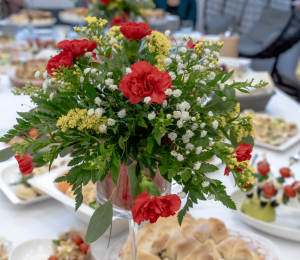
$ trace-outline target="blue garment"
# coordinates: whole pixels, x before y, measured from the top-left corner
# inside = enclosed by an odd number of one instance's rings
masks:
[[[197,15],[197,10],[196,1],[194,0],[181,0],[179,5],[178,8],[178,16],[179,16],[181,20],[192,20],[194,23],[195,26]],[[164,10],[165,11],[167,11],[168,7],[167,4],[167,0],[154,0],[152,1],[156,4],[156,8],[160,8]]]

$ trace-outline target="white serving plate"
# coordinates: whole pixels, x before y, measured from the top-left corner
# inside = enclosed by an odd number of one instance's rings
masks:
[[[246,230],[227,227],[229,235],[233,237],[237,237],[243,240],[247,243],[248,247],[251,251],[257,253],[262,259],[267,260],[280,260],[284,259],[281,255],[280,251],[276,245],[271,241],[266,238],[256,234],[246,231]],[[120,252],[128,237],[128,235],[124,234],[114,243],[109,247],[105,255],[104,260],[121,260]]]
[[[288,138],[287,141],[282,144],[278,146],[276,146],[264,143],[257,141],[255,141],[255,145],[258,146],[272,150],[279,151],[284,151],[286,150],[295,144],[300,141],[300,133],[299,129],[300,129],[298,124],[297,123],[298,130],[296,134],[296,135],[293,136]]]
[[[67,209],[74,213],[79,219],[88,224],[95,210],[87,205],[82,204],[79,209],[75,213],[75,200],[69,197],[60,191],[55,185],[54,180],[65,172],[72,168],[65,165],[56,169],[52,170],[49,174],[44,174],[33,178],[28,181],[30,184],[36,187],[41,190],[47,194],[51,197],[59,201],[65,205]],[[113,236],[123,231],[128,228],[128,220],[121,219],[114,217],[112,224],[112,236]],[[109,228],[104,235],[109,236],[110,232]]]
[[[275,221],[271,222],[264,222],[251,217],[243,213],[240,209],[243,202],[246,196],[242,191],[238,190],[233,192],[231,196],[237,207],[237,211],[233,211],[235,215],[245,222],[247,224],[259,230],[275,236],[290,240],[296,241],[300,242],[300,211],[296,208],[292,208],[293,204],[289,207],[281,206],[277,207],[276,212],[276,217]]]
[[[0,173],[0,188],[2,191],[13,204],[22,205],[27,205],[38,202],[43,201],[50,198],[48,195],[41,195],[31,199],[25,200],[21,199],[16,196],[14,191],[16,187],[9,184],[16,182],[21,179],[20,178],[20,172],[18,164],[15,159],[8,162],[4,163],[3,162],[3,167],[1,172]],[[59,158],[52,164],[55,165],[60,163],[60,162],[65,160],[67,158]]]
[[[9,257],[9,260],[47,260],[53,253],[52,243],[52,239],[33,239],[20,244],[13,249]],[[89,260],[97,260],[97,258],[91,254],[91,256]]]

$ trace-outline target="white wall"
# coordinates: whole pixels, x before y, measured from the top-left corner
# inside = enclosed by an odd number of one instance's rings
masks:
[[[29,8],[38,9],[69,9],[73,7],[74,5],[73,1],[71,0],[25,0],[26,3]]]

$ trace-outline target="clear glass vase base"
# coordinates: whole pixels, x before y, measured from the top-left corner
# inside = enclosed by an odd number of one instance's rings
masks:
[[[121,260],[121,250],[125,243],[128,237],[128,234],[126,233],[124,234],[110,245],[106,253],[104,260]]]

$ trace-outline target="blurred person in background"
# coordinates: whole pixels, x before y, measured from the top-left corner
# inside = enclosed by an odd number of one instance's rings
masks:
[[[20,9],[24,7],[24,0],[0,0],[1,6],[1,19],[5,18],[12,14],[18,13],[20,10]]]
[[[177,15],[179,16],[181,20],[192,20],[195,26],[195,24],[197,16],[196,12],[197,8],[195,0],[154,0],[152,1],[156,4],[156,8],[160,8],[164,10],[166,12],[168,12],[173,15]]]

